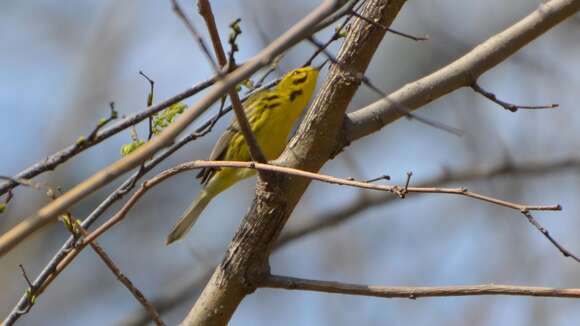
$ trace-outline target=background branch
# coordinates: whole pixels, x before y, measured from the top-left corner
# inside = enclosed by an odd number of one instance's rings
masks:
[[[267,182],[258,180],[256,197],[242,224],[235,235],[221,264],[217,268],[183,323],[185,325],[197,325],[202,324],[223,325],[228,322],[239,304],[247,294],[253,292],[262,277],[266,276],[269,270],[268,259],[271,249],[286,221],[309,183],[308,179],[293,178],[277,175]],[[278,159],[276,164],[308,171],[317,171],[330,156],[337,133],[341,125],[347,106],[358,87],[356,76],[334,65],[295,136]],[[337,57],[340,66],[348,67],[363,74],[386,31],[372,26],[363,21],[359,20],[353,23]],[[397,15],[405,1],[366,1],[362,14],[388,27]]]
[[[580,10],[580,0],[554,0],[540,4],[539,8],[526,17],[510,27],[485,41],[463,56],[452,63],[429,75],[405,86],[389,95],[387,99],[382,99],[354,112],[348,114],[341,136],[342,141],[336,148],[337,153],[353,141],[373,133],[404,116],[397,108],[398,104],[412,111],[461,87],[469,87],[483,74],[505,60],[521,48]]]
[[[306,279],[282,276],[272,275],[264,279],[262,287],[292,290],[299,290],[342,294],[366,296],[389,298],[402,298],[415,299],[423,297],[471,296],[476,295],[500,295],[523,296],[569,298],[580,298],[580,289],[576,288],[555,288],[489,284],[465,286],[423,287],[390,287],[371,285],[364,285]]]

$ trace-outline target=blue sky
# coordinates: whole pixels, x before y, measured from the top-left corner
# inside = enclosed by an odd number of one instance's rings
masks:
[[[0,110],[4,123],[0,131],[0,175],[11,175],[87,133],[108,113],[108,103],[114,100],[121,115],[143,110],[149,85],[136,73],[141,69],[156,81],[156,100],[164,99],[211,75],[211,69],[184,27],[171,10],[169,1],[96,1],[72,2],[60,0],[24,2],[12,0],[0,4]],[[302,239],[273,254],[271,264],[275,273],[300,277],[382,285],[444,285],[494,283],[573,287],[580,267],[562,256],[516,212],[467,199],[427,194],[367,210],[344,225]],[[323,173],[368,178],[388,173],[397,184],[403,182],[406,171],[412,170],[416,181],[440,174],[443,168],[460,171],[496,165],[508,156],[516,162],[546,162],[578,155],[579,118],[577,111],[580,58],[577,17],[544,36],[481,78],[480,84],[505,100],[522,104],[560,103],[559,111],[509,113],[468,90],[459,90],[419,111],[430,118],[464,129],[467,135],[459,138],[405,119],[348,147],[347,152],[325,165]],[[419,300],[383,299],[261,289],[245,300],[233,318],[232,325],[309,325],[362,323],[366,325],[572,325],[580,316],[576,300],[497,297],[423,299]],[[130,278],[152,299],[163,293],[180,278],[199,275],[219,261],[252,197],[253,181],[249,179],[220,196],[208,208],[188,239],[178,246],[165,247],[162,242],[171,225],[199,189],[191,173],[164,184],[143,199],[126,221],[101,239],[101,243]],[[415,35],[430,34],[431,40],[420,44],[388,34],[375,57],[367,75],[388,92],[436,70],[535,9],[536,2],[521,1],[478,4],[450,0],[409,2],[393,27]],[[87,251],[51,286],[20,324],[107,325],[121,319],[139,306],[93,254]],[[522,177],[501,177],[466,184],[472,190],[516,201],[545,204],[560,203],[566,210],[561,213],[542,213],[537,216],[570,249],[580,253],[580,242],[575,232],[579,222],[577,169]],[[315,5],[309,2],[215,1],[215,13],[224,40],[229,22],[242,16],[239,62],[254,55],[263,45],[258,28],[270,39],[282,32]],[[3,260],[0,273],[5,295],[0,296],[0,311],[4,317],[25,287],[16,264],[22,263],[35,276],[67,234],[55,224]],[[130,139],[129,133],[125,131],[39,179],[66,188],[119,158],[119,147]],[[361,195],[359,190],[313,183],[293,215],[287,228],[295,227],[331,210],[338,210]],[[43,196],[28,189],[19,189],[0,227],[2,232],[46,201]],[[219,131],[185,148],[163,165],[164,169],[185,160],[206,158]],[[280,68],[287,70],[302,63],[313,49],[302,44],[285,57]],[[73,209],[76,215],[85,216],[106,194],[106,188]],[[169,324],[177,323],[196,298],[192,298],[163,317]],[[353,101],[351,109],[359,108],[377,98],[363,88]],[[204,26],[191,5],[187,10],[200,30]]]

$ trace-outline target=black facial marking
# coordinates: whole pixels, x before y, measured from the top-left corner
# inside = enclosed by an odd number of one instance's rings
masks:
[[[305,82],[307,78],[307,76],[305,73],[304,76],[300,78],[293,80],[293,84],[296,85],[297,85],[301,84]]]
[[[290,93],[290,100],[293,101],[299,96],[303,94],[303,91],[301,90],[295,90]]]

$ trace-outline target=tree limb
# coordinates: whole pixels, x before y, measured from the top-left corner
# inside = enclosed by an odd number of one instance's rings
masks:
[[[423,297],[473,296],[476,295],[500,295],[523,296],[569,298],[580,298],[580,288],[555,288],[524,286],[487,284],[462,286],[422,287],[387,287],[383,286],[351,284],[347,283],[305,279],[290,277],[271,275],[265,279],[261,286],[268,288],[275,288],[291,290],[299,290],[375,297],[392,298],[402,298],[415,299]]]
[[[488,71],[529,43],[580,10],[580,0],[554,0],[540,4],[537,10],[515,24],[485,41],[463,56],[452,63],[429,75],[414,82],[408,84],[388,96],[388,100],[382,99],[354,112],[348,114],[341,136],[341,140],[337,146],[335,153],[339,152],[353,141],[373,133],[385,126],[401,118],[403,114],[397,110],[397,104],[409,109],[414,110],[457,89],[464,87],[469,87],[484,73]]]
[[[55,220],[57,216],[76,203],[103,186],[107,184],[121,175],[138,166],[160,149],[171,144],[181,131],[208,109],[212,103],[219,99],[227,90],[248,77],[262,67],[266,65],[278,55],[315,31],[314,29],[320,21],[339,9],[346,2],[343,0],[327,0],[321,5],[245,64],[226,76],[214,85],[203,98],[191,107],[159,135],[146,144],[127,156],[96,173],[42,208],[33,215],[24,220],[0,237],[0,257],[4,256],[7,252],[35,231],[50,222]]]

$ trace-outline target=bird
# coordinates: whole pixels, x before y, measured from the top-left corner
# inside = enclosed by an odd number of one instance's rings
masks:
[[[269,90],[262,90],[250,96],[243,104],[244,111],[259,146],[268,161],[277,158],[284,149],[293,126],[308,104],[315,90],[320,68],[306,66],[295,69],[283,76],[277,86]],[[204,187],[174,226],[165,241],[168,245],[184,238],[212,199],[239,181],[252,176],[256,173],[254,169],[241,168],[202,168],[197,177]],[[251,156],[243,135],[235,118],[220,137],[210,153],[209,160],[246,161],[251,161]]]

